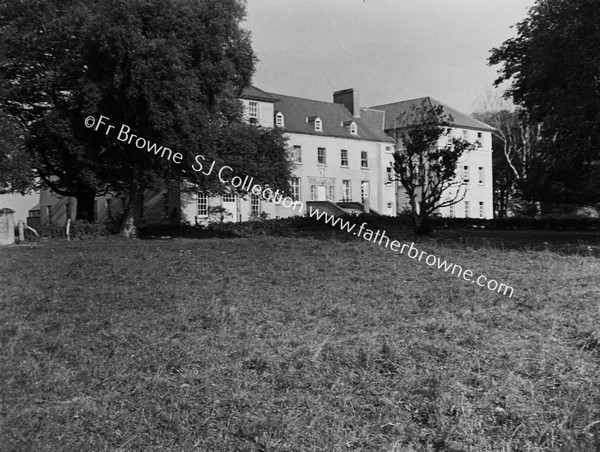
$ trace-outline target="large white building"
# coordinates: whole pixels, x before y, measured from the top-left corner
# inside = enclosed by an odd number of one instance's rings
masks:
[[[462,182],[461,193],[465,194],[461,201],[450,207],[440,208],[439,213],[445,217],[477,218],[492,219],[494,214],[493,201],[492,155],[492,134],[494,128],[434,99],[427,97],[376,106],[371,108],[385,112],[385,131],[391,136],[395,136],[395,132],[398,127],[398,119],[403,115],[409,114],[424,103],[429,107],[442,106],[443,115],[448,115],[452,117],[452,133],[440,138],[438,146],[445,146],[450,138],[462,138],[477,145],[474,150],[465,154],[459,159],[457,167],[457,182]],[[406,199],[399,187],[397,198],[400,212],[406,204]],[[446,193],[450,199],[454,198],[455,192]]]
[[[387,169],[391,166],[393,159],[393,139],[383,131],[383,115],[379,112],[373,113],[359,107],[357,93],[351,89],[334,93],[332,103],[264,92],[252,86],[243,93],[242,100],[248,121],[264,127],[277,127],[283,130],[288,139],[288,146],[294,165],[291,183],[293,200],[302,202],[306,206],[310,203],[319,203],[319,208],[341,213],[340,209],[350,210],[363,209],[365,204],[369,210],[388,215],[396,215],[395,190],[393,184],[385,183],[388,177]],[[299,214],[298,209],[288,208],[280,204],[264,201],[258,196],[250,196],[246,202],[239,203],[233,217],[244,220],[264,212],[271,218],[283,217]]]
[[[394,137],[399,117],[425,101],[433,106],[442,105],[445,113],[453,116],[453,135],[477,143],[477,148],[460,158],[457,178],[461,178],[467,195],[457,205],[440,209],[439,214],[449,217],[493,218],[491,134],[493,128],[431,98],[424,98],[381,105],[361,109],[357,92],[352,89],[334,92],[332,102],[313,100],[266,92],[252,86],[244,91],[241,100],[244,106],[246,120],[259,126],[281,128],[287,137],[288,148],[294,163],[292,173],[290,198],[297,203],[292,207],[252,194],[242,197],[235,195],[210,197],[202,193],[182,195],[176,189],[166,193],[145,192],[143,222],[167,222],[175,209],[180,211],[180,218],[193,224],[209,222],[216,206],[227,213],[226,221],[245,221],[255,218],[279,218],[306,214],[310,205],[337,215],[347,212],[369,211],[385,215],[395,216],[407,206],[403,188],[396,182],[390,182],[395,146]],[[62,198],[42,190],[38,213],[42,224],[64,224],[68,218],[74,218],[76,199]],[[96,199],[95,219],[101,222],[123,211],[123,200],[109,196]]]

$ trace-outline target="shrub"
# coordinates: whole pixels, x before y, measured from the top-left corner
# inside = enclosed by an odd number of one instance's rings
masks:
[[[545,230],[574,230],[581,231],[600,230],[600,219],[588,217],[560,217],[537,218],[521,216],[509,218],[488,220],[484,219],[466,218],[432,218],[432,223],[437,230],[442,228],[455,229],[476,228],[500,230],[518,230],[522,229]]]
[[[230,218],[234,215],[227,209],[221,206],[210,206],[208,209],[208,213],[209,219],[211,223],[224,223],[226,219]]]
[[[113,231],[109,225],[100,223],[93,223],[79,220],[71,221],[70,230],[70,237],[74,240],[86,240],[99,238],[114,234],[119,231]],[[61,226],[46,224],[41,227],[38,231],[40,238],[45,238],[66,239],[66,225]]]

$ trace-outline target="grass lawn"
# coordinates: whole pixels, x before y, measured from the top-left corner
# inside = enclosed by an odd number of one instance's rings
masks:
[[[85,242],[48,241],[37,245],[0,248],[0,451],[8,451],[414,451],[599,451],[600,443],[600,259],[592,253],[563,254],[549,249],[502,249],[486,240],[450,240],[450,235],[418,245],[422,249],[515,287],[513,298],[497,294],[368,242],[261,236],[232,239],[133,241],[108,239]]]

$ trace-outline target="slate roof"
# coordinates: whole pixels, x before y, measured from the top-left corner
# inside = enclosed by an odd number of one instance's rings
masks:
[[[463,113],[445,104],[430,97],[424,97],[415,99],[397,102],[371,107],[372,109],[385,111],[385,129],[390,130],[396,127],[395,121],[401,114],[405,113],[410,114],[413,107],[419,107],[424,100],[430,106],[435,106],[442,105],[444,114],[448,114],[452,116],[454,120],[453,126],[456,127],[490,132],[496,129]]]
[[[370,125],[370,127],[380,130],[384,129],[385,122],[385,112],[380,110],[371,109],[365,108],[361,108],[360,112],[361,114],[361,119]]]
[[[357,118],[343,105],[330,102],[319,101],[272,93],[267,93],[276,99],[274,107],[276,111],[281,111],[284,116],[284,131],[288,132],[363,140],[385,142],[393,142],[392,138],[385,133],[381,127],[374,127],[372,122]],[[319,116],[322,122],[322,132],[314,131],[314,125],[307,122],[307,118]],[[353,135],[348,128],[344,127],[342,123],[354,120],[357,125],[357,134]]]
[[[245,99],[255,100],[262,101],[271,102],[275,102],[277,99],[270,94],[254,86],[250,86],[245,88],[243,92],[241,97]]]

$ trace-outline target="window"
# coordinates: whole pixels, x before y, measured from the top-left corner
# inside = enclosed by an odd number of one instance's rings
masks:
[[[341,166],[346,167],[348,166],[348,151],[344,149],[342,149],[341,152]]]
[[[47,219],[49,220],[47,220],[50,224],[52,221],[52,205],[47,205],[46,207]]]
[[[465,165],[464,167],[463,165],[463,184],[465,185],[469,185],[470,179],[469,168],[470,167]]]
[[[392,167],[390,166],[386,168],[387,174],[387,181],[385,182],[390,182],[392,179]]]
[[[354,120],[350,120],[348,121],[342,121],[341,124],[344,127],[353,135],[357,135],[358,130],[356,122]]]
[[[317,189],[316,185],[311,185],[310,190],[310,200],[312,201],[316,200],[317,194]]]
[[[207,217],[208,215],[208,195],[204,193],[198,193],[197,202],[197,216],[202,217]]]
[[[251,200],[250,207],[250,216],[255,217],[260,215],[260,197],[261,196],[252,194],[251,197],[250,202]]]
[[[280,112],[278,112],[275,117],[275,122],[276,126],[280,127],[284,127],[284,117],[282,113]]]
[[[463,130],[462,134],[463,136],[461,137],[465,140],[468,140],[469,136],[469,134],[468,130]]]
[[[324,148],[319,147],[318,150],[318,164],[326,165],[326,149]]]
[[[291,180],[292,196],[292,200],[295,201],[299,201],[300,199],[300,178],[298,177],[292,177]]]
[[[470,203],[469,201],[465,201],[464,205],[465,207],[465,218],[469,218],[470,216]]]
[[[477,132],[477,137],[478,139],[482,139],[483,135],[482,136],[482,132]]]
[[[361,168],[368,168],[368,156],[366,151],[361,151]]]
[[[233,203],[236,201],[235,196],[235,194],[224,194],[222,198],[222,202],[225,203]]]
[[[71,206],[69,202],[68,201],[65,205],[65,214],[66,220],[72,219],[71,218]]]
[[[484,185],[484,167],[479,167],[478,170],[478,184],[480,185]]]
[[[112,200],[110,199],[106,199],[106,206],[107,216],[108,218],[112,218]],[[168,209],[167,207],[167,211],[168,213]]]
[[[40,210],[30,210],[29,213],[29,217],[40,217]]]
[[[335,200],[335,187],[333,186],[329,186],[328,189],[328,199],[330,202],[334,202]]]
[[[485,214],[484,203],[482,200],[480,203],[479,201],[479,218],[485,218]]]
[[[455,209],[454,205],[450,205],[452,206],[449,206],[449,216],[450,218],[454,218],[455,216]]]
[[[361,184],[361,201],[365,201],[364,200],[369,198],[369,182],[367,181],[362,181]]]
[[[319,131],[320,133],[322,130],[322,122],[320,118],[316,118],[314,122],[314,125],[315,131]]]
[[[351,201],[352,199],[351,185],[351,181],[349,180],[344,180],[342,181],[343,189],[343,201]]]
[[[447,136],[446,134],[447,139],[447,143],[450,147],[453,143],[453,133],[452,129],[447,129]]]
[[[391,153],[393,152],[392,150],[392,146],[386,146],[385,148],[385,152],[387,153]]]
[[[259,106],[258,102],[254,102],[250,101],[249,104],[249,109],[248,113],[250,120],[250,122],[254,123],[258,120],[259,114],[258,116],[259,110]]]
[[[302,149],[300,145],[294,145],[293,148],[292,153],[292,157],[295,163],[301,163],[302,161]]]

